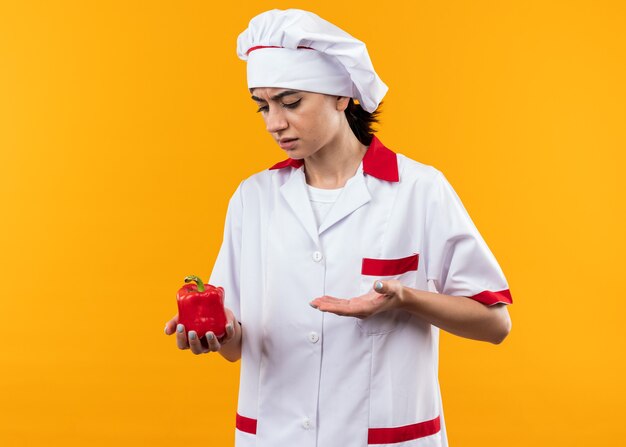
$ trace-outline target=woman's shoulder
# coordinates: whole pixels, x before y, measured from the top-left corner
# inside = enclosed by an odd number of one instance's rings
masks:
[[[436,182],[443,176],[442,172],[433,166],[419,162],[400,153],[397,153],[398,168],[400,176],[401,183],[405,185],[411,185],[417,183],[432,183]]]
[[[265,169],[250,175],[242,180],[237,188],[238,192],[244,198],[255,200],[255,197],[268,193],[268,188],[271,188],[277,184],[277,176],[288,176],[292,168],[288,167],[284,169]]]

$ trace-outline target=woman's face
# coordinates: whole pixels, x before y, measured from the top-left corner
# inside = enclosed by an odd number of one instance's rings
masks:
[[[257,103],[259,112],[263,118],[267,129],[282,149],[286,151],[289,157],[295,159],[302,159],[310,156],[327,146],[348,126],[344,111],[348,104],[350,98],[346,98],[283,88],[255,88],[251,90],[253,100]]]

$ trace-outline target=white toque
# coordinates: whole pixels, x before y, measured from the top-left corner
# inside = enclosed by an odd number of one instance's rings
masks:
[[[388,89],[375,72],[365,44],[329,22],[310,12],[296,9],[280,10],[276,9],[259,14],[250,21],[247,29],[239,35],[237,42],[237,51],[239,58],[247,61],[248,89],[260,87],[285,88],[356,98],[364,109],[371,113],[377,108]]]

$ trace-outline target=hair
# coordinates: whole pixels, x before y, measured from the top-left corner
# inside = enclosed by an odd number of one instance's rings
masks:
[[[355,103],[351,97],[348,106],[344,112],[350,127],[354,134],[361,143],[367,146],[369,146],[372,140],[373,136],[377,129],[374,129],[373,125],[379,122],[380,108],[381,103],[375,111],[371,113],[364,110],[360,104]]]

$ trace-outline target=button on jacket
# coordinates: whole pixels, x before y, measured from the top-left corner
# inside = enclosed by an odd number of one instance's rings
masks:
[[[389,150],[375,136],[355,176],[348,181],[336,202],[318,228],[310,203],[301,160],[286,160],[241,182],[229,203],[223,242],[209,282],[225,288],[226,304],[243,326],[239,403],[236,418],[236,446],[241,447],[298,447],[447,446],[437,370],[439,329],[406,312],[395,310],[360,319],[320,312],[309,305],[312,299],[325,295],[348,298],[368,293],[376,279],[397,279],[408,287],[475,299],[485,305],[512,302],[504,274],[449,183],[440,171]]]

